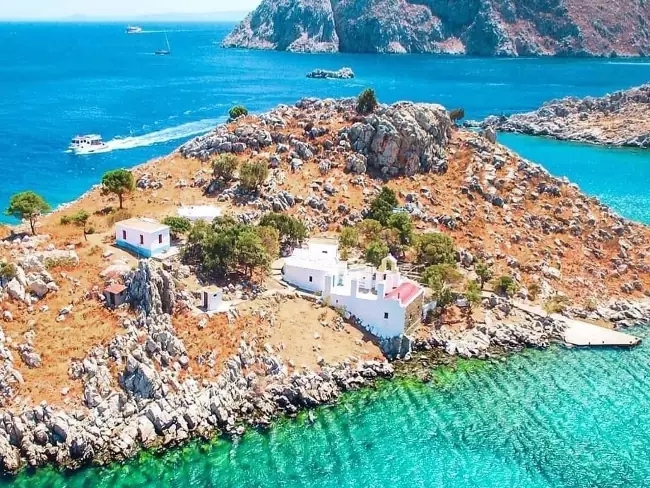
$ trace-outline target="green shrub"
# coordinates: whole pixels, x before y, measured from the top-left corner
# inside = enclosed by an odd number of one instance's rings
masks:
[[[255,161],[250,161],[243,164],[240,169],[240,186],[244,191],[251,192],[257,191],[267,179],[269,173],[267,164],[260,160]]]
[[[124,209],[118,209],[113,212],[109,215],[108,222],[111,226],[118,222],[132,218],[132,214],[131,211]]]
[[[370,243],[365,252],[365,257],[366,261],[370,263],[376,267],[380,266],[382,260],[389,254],[389,250],[388,246],[384,243],[380,241],[374,241]]]
[[[4,262],[0,262],[0,279],[7,281],[10,281],[17,276],[17,268],[14,263]]]
[[[168,216],[163,219],[162,223],[170,227],[170,231],[172,235],[176,238],[189,232],[192,228],[192,224],[190,220],[184,217],[176,216]]]
[[[394,191],[387,187],[383,187],[379,195],[371,202],[370,209],[366,216],[366,219],[370,219],[378,221],[382,226],[386,226],[390,217],[393,215],[393,209],[398,207],[399,203]]]
[[[493,276],[492,270],[486,262],[482,261],[478,261],[475,265],[475,271],[479,279],[480,288],[483,289],[485,283],[491,280]]]
[[[69,225],[72,221],[72,220],[71,216],[67,215],[63,215],[65,216],[61,216],[60,220],[60,224],[63,225]]]
[[[457,108],[449,111],[449,116],[452,121],[455,122],[465,117],[465,113],[463,108]]]
[[[571,304],[571,300],[567,296],[563,295],[555,294],[544,302],[544,309],[549,315],[562,312]]]
[[[357,247],[359,243],[359,231],[354,227],[344,227],[341,231],[339,238],[340,245],[343,249],[347,249]]]
[[[420,235],[416,241],[417,261],[422,264],[430,265],[441,264],[455,264],[456,260],[456,251],[453,239],[446,234],[434,232]]]
[[[369,114],[373,112],[376,108],[378,104],[375,91],[370,88],[366,89],[359,95],[356,109],[359,114]]]
[[[287,214],[273,212],[263,216],[259,224],[262,227],[270,227],[276,229],[279,234],[279,238],[282,243],[286,245],[294,245],[303,241],[308,236],[308,231],[304,224],[299,220]]]
[[[231,120],[234,120],[240,117],[248,115],[248,111],[246,107],[241,105],[239,105],[232,107],[229,111],[229,116]]]
[[[213,174],[214,178],[218,179],[222,179],[227,182],[233,179],[234,173],[238,166],[238,159],[234,155],[230,154],[221,154],[213,163]]]
[[[518,288],[518,286],[514,278],[509,275],[503,275],[496,279],[493,284],[494,290],[498,293],[508,296],[511,296],[515,294]]]
[[[462,274],[460,273],[455,265],[443,263],[441,264],[432,265],[426,268],[422,275],[421,279],[422,283],[434,288],[438,282],[442,282],[444,284],[449,284],[458,283],[462,278]]]
[[[465,296],[471,309],[472,308],[481,303],[482,298],[481,293],[481,289],[479,285],[476,281],[472,280],[467,283],[465,292]]]

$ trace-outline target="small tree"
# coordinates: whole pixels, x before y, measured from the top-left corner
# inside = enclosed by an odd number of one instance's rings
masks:
[[[230,154],[221,154],[213,163],[213,174],[214,178],[218,179],[222,179],[227,182],[233,179],[234,173],[238,166],[238,160],[234,155]]]
[[[368,114],[373,112],[376,108],[378,104],[375,91],[370,88],[366,89],[359,95],[357,103],[357,109],[356,109],[359,114]]]
[[[107,194],[111,193],[117,195],[119,202],[119,208],[123,209],[123,196],[135,190],[135,181],[133,175],[130,171],[123,169],[118,169],[116,170],[108,171],[103,176],[101,181],[103,189],[103,193]]]
[[[71,216],[71,222],[76,226],[82,228],[84,238],[87,242],[87,230],[86,228],[90,215],[86,210],[81,209],[78,212]]]
[[[382,229],[381,223],[376,220],[369,218],[367,218],[358,223],[357,227],[365,242],[370,242],[376,239]]]
[[[44,199],[39,195],[32,191],[26,191],[13,195],[10,199],[9,206],[6,211],[6,215],[15,217],[22,220],[28,220],[31,228],[32,234],[36,235],[35,225],[41,214],[50,210],[50,207]]]
[[[257,161],[250,161],[243,164],[240,169],[240,186],[244,191],[251,192],[257,191],[267,179],[269,171],[267,165],[267,164],[259,160]]]
[[[262,245],[271,259],[277,259],[280,254],[279,233],[277,229],[273,227],[257,226],[255,230],[261,240]]]
[[[449,236],[443,233],[435,233],[424,234],[418,237],[416,244],[417,259],[419,263],[432,265],[435,264],[455,264],[456,260],[456,252],[453,239]]]
[[[303,223],[297,219],[289,215],[281,213],[271,213],[264,215],[260,221],[259,225],[263,227],[271,227],[276,229],[279,233],[279,238],[283,245],[294,245],[305,240],[308,234],[307,229]]]
[[[508,296],[512,296],[518,290],[518,286],[513,277],[509,275],[503,275],[494,281],[493,285],[496,292]]]
[[[240,117],[248,115],[248,111],[246,107],[242,105],[238,105],[233,107],[229,110],[229,116],[231,120],[235,120]]]
[[[465,113],[463,108],[457,108],[449,111],[449,116],[452,121],[454,123],[464,118],[465,117]]]
[[[235,252],[238,265],[244,267],[247,276],[251,278],[255,269],[261,268],[266,271],[270,264],[270,257],[265,248],[259,235],[251,229],[243,232],[237,237],[235,245]]]
[[[492,279],[493,275],[492,271],[490,267],[486,262],[482,261],[478,261],[475,265],[475,271],[479,279],[480,288],[482,291],[484,284]]]
[[[170,227],[170,231],[172,235],[175,239],[179,238],[180,236],[188,233],[192,228],[192,224],[190,220],[184,217],[176,216],[168,216],[163,219],[162,223]]]
[[[465,293],[465,297],[469,305],[470,310],[481,303],[481,289],[479,285],[476,281],[472,280],[467,283]]]
[[[367,248],[365,253],[365,257],[366,261],[377,267],[380,265],[382,260],[389,254],[389,250],[388,246],[384,243],[379,241],[373,241]]]
[[[378,221],[382,226],[386,226],[390,217],[393,215],[393,209],[397,207],[399,203],[395,194],[394,191],[387,187],[383,187],[379,195],[371,202],[370,209],[366,217],[368,219],[372,219]]]
[[[339,242],[342,248],[347,249],[357,247],[359,243],[359,231],[354,227],[344,227],[341,231],[339,238]]]
[[[455,265],[447,264],[442,264],[432,265],[426,268],[422,274],[421,281],[432,288],[435,288],[437,282],[439,281],[445,284],[452,284],[457,283],[461,280],[462,276]]]
[[[0,264],[0,285],[4,285],[13,279],[17,276],[17,266],[13,263],[1,261]]]
[[[402,245],[406,246],[411,243],[413,236],[413,228],[411,219],[409,215],[405,213],[397,213],[392,215],[388,218],[387,225],[388,227],[394,229],[398,232],[399,238]]]

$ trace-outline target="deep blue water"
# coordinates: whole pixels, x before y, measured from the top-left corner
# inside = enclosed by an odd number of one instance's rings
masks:
[[[185,140],[214,126],[233,104],[243,103],[253,111],[265,111],[280,103],[292,103],[304,96],[353,96],[369,85],[376,89],[381,101],[392,102],[402,99],[439,102],[449,107],[463,106],[470,118],[532,109],[550,98],[568,95],[598,95],[647,81],[650,74],[650,63],[624,60],[490,59],[423,56],[313,55],[221,49],[217,46],[233,24],[144,25],[147,34],[126,35],[122,24],[0,24],[0,169],[4,175],[0,191],[0,207],[4,207],[12,193],[31,188],[43,194],[53,207],[76,197],[98,181],[104,171],[118,167],[127,167],[170,152]],[[648,221],[646,196],[637,190],[650,180],[650,166],[644,154],[575,148],[549,141],[509,138],[517,150],[576,181],[614,205],[621,202],[620,213]],[[107,154],[79,157],[64,153],[70,138],[79,133],[100,133],[115,150]],[[326,81],[305,79],[305,73],[316,67],[334,69],[350,65],[358,76],[352,81]],[[164,46],[163,29],[168,31],[174,55],[162,58],[151,53]],[[590,178],[585,177],[584,168],[592,165]],[[634,185],[634,201],[630,200],[629,186]]]

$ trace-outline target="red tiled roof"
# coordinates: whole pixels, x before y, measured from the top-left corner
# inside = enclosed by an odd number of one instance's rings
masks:
[[[401,284],[386,295],[387,298],[395,299],[400,301],[401,305],[407,305],[421,292],[422,288],[417,284],[413,282],[408,281]]]
[[[122,284],[116,284],[118,283],[110,285],[106,289],[105,287],[105,291],[115,295],[122,293],[126,288],[127,287]]]

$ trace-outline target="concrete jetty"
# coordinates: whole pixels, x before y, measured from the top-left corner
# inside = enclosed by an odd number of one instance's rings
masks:
[[[551,314],[550,317],[559,322],[566,324],[566,328],[563,339],[568,344],[578,346],[592,346],[609,347],[613,346],[628,347],[632,347],[641,343],[641,340],[637,337],[586,322],[569,318],[559,314]],[[549,316],[541,307],[533,306],[518,302],[513,302],[513,306],[528,313],[542,317]]]

